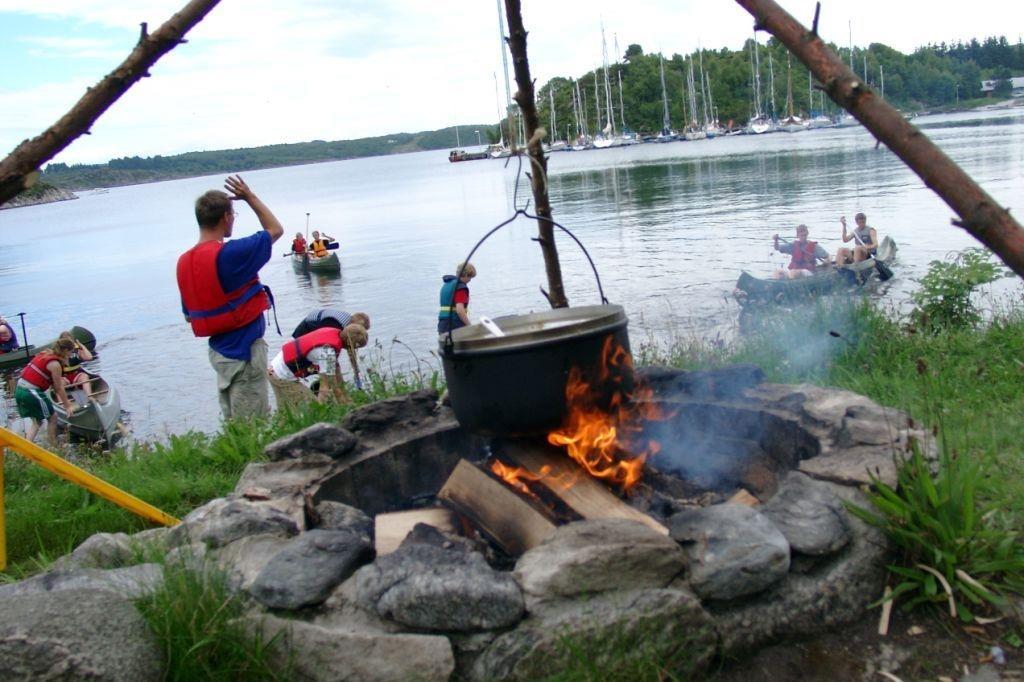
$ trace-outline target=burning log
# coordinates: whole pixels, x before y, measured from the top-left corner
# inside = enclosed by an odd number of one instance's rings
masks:
[[[422,523],[429,525],[445,533],[458,533],[458,523],[454,515],[449,509],[441,508],[429,508],[407,511],[379,514],[374,518],[375,530],[374,534],[376,555],[380,556],[388,554],[396,550],[401,543],[417,524]]]
[[[501,459],[513,462],[523,469],[531,480],[546,487],[552,494],[583,519],[621,518],[638,521],[663,534],[668,535],[668,529],[652,518],[625,503],[585,470],[567,457],[561,450],[545,445],[521,441],[503,441],[496,452]]]
[[[460,461],[438,495],[438,499],[444,504],[469,519],[509,555],[517,556],[539,544],[555,531],[555,523],[526,499],[464,459]]]

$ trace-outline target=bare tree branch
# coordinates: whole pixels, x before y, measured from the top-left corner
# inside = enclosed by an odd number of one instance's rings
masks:
[[[526,43],[527,34],[522,20],[519,0],[505,0],[506,15],[510,34],[508,40],[518,89],[515,97],[524,118],[527,140],[527,153],[531,163],[531,184],[538,218],[539,242],[542,250],[550,292],[547,296],[552,308],[568,307],[563,284],[551,216],[552,216],[547,189],[547,167],[542,145],[542,131],[535,103],[534,85],[530,75]]]
[[[963,228],[993,251],[1018,275],[1024,276],[1024,230],[1010,215],[1008,209],[1001,206],[920,131],[868,88],[814,32],[806,29],[773,0],[735,0],[755,18],[755,28],[768,31],[782,42],[816,77],[832,100],[849,111],[879,140],[885,144],[961,217],[952,223]]]
[[[97,119],[133,85],[140,79],[149,76],[148,70],[165,54],[182,42],[185,34],[198,23],[218,4],[219,0],[191,0],[183,9],[174,15],[153,34],[148,34],[146,23],[142,23],[139,41],[128,57],[113,71],[86,92],[76,104],[52,126],[35,138],[24,141],[0,162],[0,206],[35,182],[41,165],[54,157],[82,134],[87,134]]]

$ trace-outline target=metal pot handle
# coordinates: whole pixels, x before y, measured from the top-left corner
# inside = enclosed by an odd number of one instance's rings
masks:
[[[478,241],[464,260],[461,267],[456,275],[457,280],[463,276],[464,267],[471,259],[480,246],[491,236],[499,230],[514,221],[520,215],[532,220],[543,220],[538,216],[530,214],[524,209],[517,209],[513,215],[490,230]],[[580,247],[588,261],[595,277],[602,306],[609,303],[603,292],[601,281],[595,265],[589,253],[578,238],[568,229],[549,217],[548,222],[561,230],[566,234]],[[458,284],[453,289],[448,305],[449,327],[445,340],[444,347],[445,353],[449,353],[453,347],[452,334],[453,330],[451,323],[454,316],[454,300],[458,290]],[[532,240],[539,241],[539,237],[533,237]]]

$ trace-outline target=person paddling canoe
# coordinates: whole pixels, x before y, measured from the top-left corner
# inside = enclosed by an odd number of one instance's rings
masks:
[[[778,270],[774,275],[775,279],[795,278],[813,275],[819,260],[828,263],[829,257],[828,252],[814,241],[808,241],[809,229],[806,225],[801,224],[796,227],[796,241],[780,243],[780,238],[778,234],[773,235],[774,249],[780,252],[791,254],[791,259],[787,270]]]
[[[336,240],[332,237],[314,230],[312,233],[312,240],[310,243],[309,248],[315,257],[319,258],[327,255],[328,245]]]
[[[842,226],[842,239],[844,243],[854,240],[856,244],[852,250],[844,247],[839,248],[836,255],[836,265],[842,265],[863,261],[874,256],[878,246],[878,237],[875,229],[867,225],[865,213],[856,213],[855,219],[857,226],[852,232],[848,233],[845,215],[839,219]]]

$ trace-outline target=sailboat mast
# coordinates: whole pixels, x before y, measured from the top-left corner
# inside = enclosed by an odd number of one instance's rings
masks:
[[[606,119],[608,126],[611,126],[611,134],[614,135],[614,118],[612,112],[612,103],[610,81],[608,74],[609,65],[607,51],[607,46],[604,28],[602,20],[601,24],[602,42],[602,48],[606,110]]]
[[[496,76],[496,72],[492,72],[494,78],[495,86],[496,106],[498,114],[499,126],[499,141],[502,147],[505,145],[503,134],[504,129],[502,124],[504,121],[506,114],[501,111],[500,99],[498,81]]]
[[[762,101],[759,58],[759,53],[756,33],[755,32],[753,45],[754,67],[755,91],[755,117],[759,119],[763,118],[763,113],[761,109]]]
[[[550,139],[552,142],[557,134],[557,129],[555,125],[555,113],[553,95],[553,84],[549,84],[549,100],[550,122]]]
[[[624,119],[624,108],[622,87],[621,76],[621,70],[617,70],[618,85],[620,104],[620,118],[621,128],[624,133],[626,129],[626,125]]]
[[[773,121],[777,119],[775,104],[775,98],[773,60],[772,52],[769,44],[768,46],[769,60],[770,90],[770,114]]]
[[[508,118],[512,100],[508,72],[506,43],[504,33],[505,33],[502,0],[497,0],[497,8],[499,23],[499,45],[502,58],[504,81],[506,97],[506,103],[505,112],[501,118]],[[509,130],[511,136],[513,131]]]
[[[699,49],[699,68],[701,75],[701,97],[703,108],[704,126],[707,127],[709,123],[708,106],[708,99],[706,89],[706,82],[705,73],[703,65],[702,53],[702,49]]]
[[[660,66],[660,76],[663,98],[663,132],[666,132],[670,130],[670,120],[664,69],[663,57],[659,52]]]
[[[793,119],[794,115],[794,109],[792,93],[791,64],[791,60],[787,52],[787,100],[786,104],[787,108],[787,118]]]
[[[885,86],[884,77],[884,68],[882,64],[879,64],[880,78],[880,84],[881,96],[884,100],[885,95],[885,91],[884,86]]]
[[[595,67],[594,74],[594,83],[595,105],[596,119],[595,136],[600,133],[602,129],[601,120],[600,91],[597,70]]]

